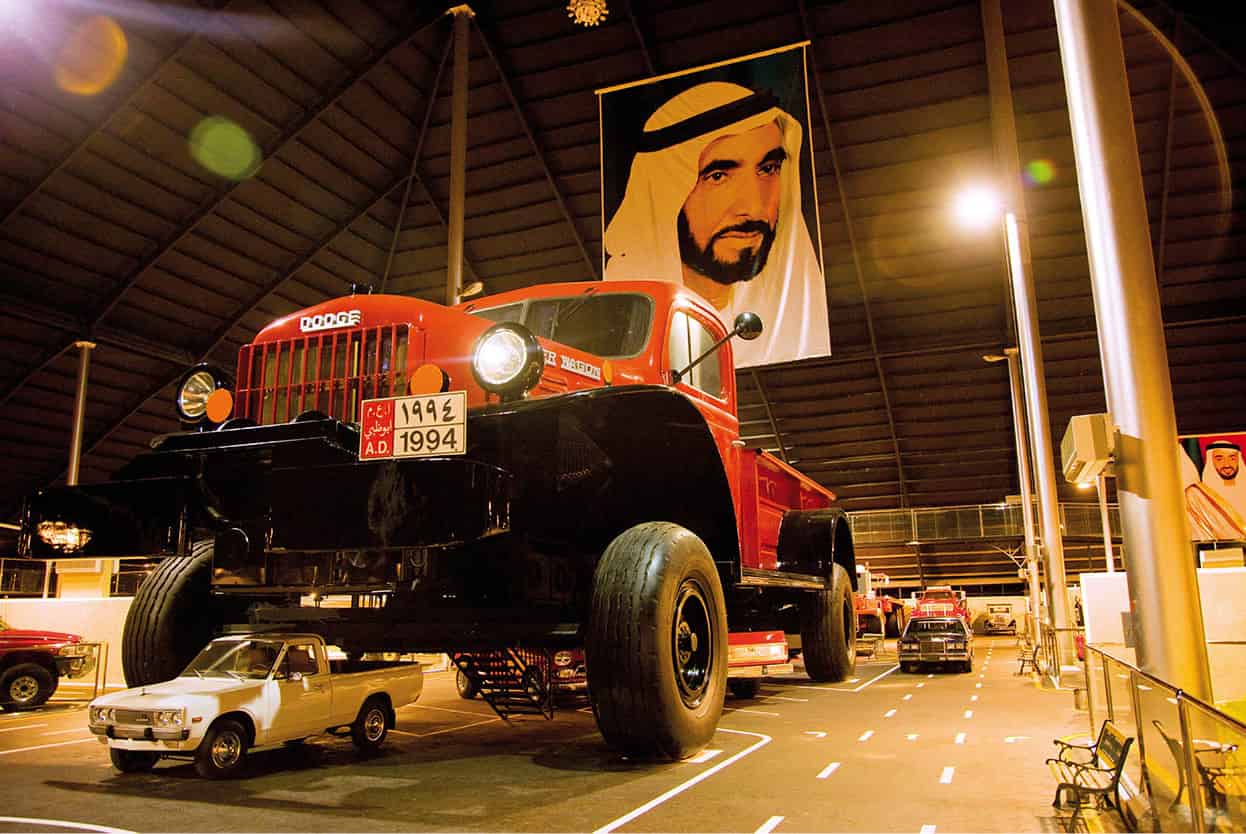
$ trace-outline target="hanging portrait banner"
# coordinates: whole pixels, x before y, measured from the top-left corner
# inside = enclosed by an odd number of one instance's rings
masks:
[[[1180,436],[1180,471],[1193,537],[1196,541],[1246,541],[1246,472],[1242,471],[1242,451],[1246,444],[1246,433],[1229,433]]]
[[[733,342],[737,368],[830,354],[830,336],[811,143],[805,43],[598,91],[600,117],[604,270],[606,280],[664,280],[689,286],[708,300],[729,325],[738,313],[751,310],[761,317],[764,329],[759,339]]]

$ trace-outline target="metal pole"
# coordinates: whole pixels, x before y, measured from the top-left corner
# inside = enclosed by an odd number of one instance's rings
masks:
[[[1049,612],[1057,639],[1058,657],[1054,659],[1061,665],[1073,657],[1072,639],[1069,635],[1070,613],[1053,457],[1044,373],[1042,347],[1037,331],[1038,319],[1035,292],[1030,273],[1024,266],[1029,260],[1025,243],[1029,239],[1020,234],[1016,215],[1009,210],[1004,216],[1005,244],[1009,263],[1017,324],[1018,344],[1021,357],[1035,477],[1038,493]]]
[[[468,6],[463,5],[448,10],[454,17],[453,27],[454,41],[454,63],[452,79],[452,100],[450,186],[448,221],[448,262],[446,292],[447,305],[458,304],[463,273],[464,229],[466,166],[467,115],[469,53],[469,22],[474,13]]]
[[[1098,496],[1104,542],[1106,572],[1111,573],[1115,572],[1114,560],[1109,512],[1106,491],[1106,477],[1101,472],[1097,477],[1096,485]]]
[[[1127,578],[1135,630],[1138,664],[1142,670],[1207,702],[1213,698],[1192,542],[1178,467],[1176,422],[1147,213],[1116,3],[1106,0],[1055,0],[1056,20],[1072,130],[1108,408],[1119,430],[1115,463]]]
[[[1024,402],[1022,397],[1019,352],[1017,348],[1008,348],[1004,351],[1008,365],[1014,428],[1017,451],[1020,495],[1022,506],[1028,587],[1031,612],[1031,637],[1033,645],[1038,646],[1041,638],[1039,622],[1040,612],[1040,594],[1038,561],[1031,479],[1029,445],[1026,435],[1026,419]]]
[[[77,484],[79,479],[79,466],[81,453],[90,355],[90,351],[96,347],[95,343],[83,340],[75,342],[74,346],[79,349],[79,361],[70,446],[68,469],[66,477],[66,484],[72,486]]]

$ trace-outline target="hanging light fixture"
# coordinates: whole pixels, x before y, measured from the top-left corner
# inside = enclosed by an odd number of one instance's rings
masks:
[[[588,27],[595,26],[601,23],[608,15],[606,0],[570,0],[567,6],[568,15],[575,22]]]

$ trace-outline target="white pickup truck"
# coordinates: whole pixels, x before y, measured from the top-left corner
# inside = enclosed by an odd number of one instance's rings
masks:
[[[217,779],[238,774],[250,749],[297,742],[317,734],[349,735],[358,749],[367,753],[379,747],[394,724],[395,709],[415,701],[422,693],[423,675],[418,663],[387,664],[364,661],[331,661],[321,637],[307,634],[228,635],[211,641],[176,679],[101,696],[89,704],[89,727],[110,749],[112,764],[121,772],[149,771],[161,758],[192,758],[199,775]]]

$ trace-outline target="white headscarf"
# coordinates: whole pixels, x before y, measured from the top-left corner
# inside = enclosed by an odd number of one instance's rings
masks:
[[[1246,471],[1242,470],[1241,450],[1235,444],[1218,441],[1208,445],[1205,450],[1205,462],[1202,474],[1203,483],[1221,496],[1237,511],[1240,516],[1246,517]],[[1237,448],[1239,455],[1239,471],[1232,484],[1225,481],[1215,467],[1212,461],[1212,452],[1218,448]]]
[[[637,153],[632,162],[626,192],[607,228],[604,241],[607,254],[606,280],[654,279],[682,283],[682,265],[677,227],[678,216],[697,180],[700,153],[711,141],[773,123],[779,127],[787,159],[780,173],[780,207],[774,242],[763,270],[750,281],[735,283],[730,306],[719,311],[729,327],[738,312],[754,311],[763,319],[763,335],[752,341],[736,340],[733,345],[737,368],[829,354],[828,320],[824,278],[801,211],[799,155],[802,143],[801,125],[784,111],[772,105],[723,126],[709,127],[702,133],[657,150]],[[755,96],[750,89],[726,82],[709,82],[692,87],[669,100],[648,119],[644,127],[646,137],[696,117]]]

